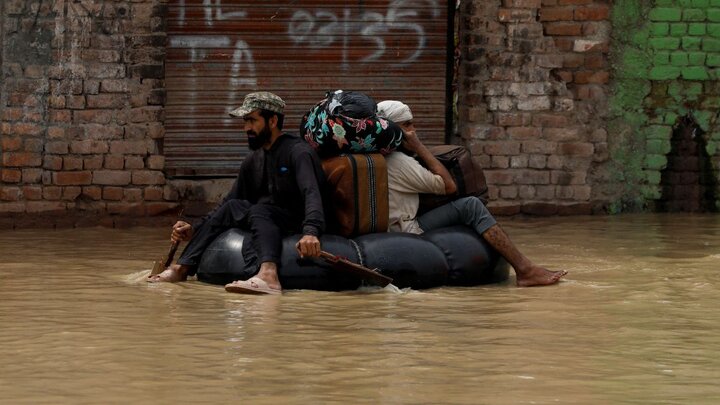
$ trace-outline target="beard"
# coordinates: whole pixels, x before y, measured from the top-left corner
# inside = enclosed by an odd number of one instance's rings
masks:
[[[259,134],[258,134],[253,131],[247,131],[248,141],[248,147],[252,150],[257,150],[260,148],[270,140],[272,133],[267,126],[261,130]]]

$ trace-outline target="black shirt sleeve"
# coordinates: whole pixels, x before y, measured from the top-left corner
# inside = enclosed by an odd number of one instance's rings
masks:
[[[297,148],[294,157],[294,162],[297,186],[304,199],[304,219],[302,223],[302,231],[304,235],[309,235],[320,236],[325,227],[324,213],[323,209],[321,187],[320,183],[324,177],[318,158],[312,151],[306,148]]]

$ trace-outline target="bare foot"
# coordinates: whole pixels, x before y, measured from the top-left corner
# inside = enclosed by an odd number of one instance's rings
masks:
[[[151,283],[162,282],[176,282],[185,281],[187,278],[187,269],[183,268],[183,266],[175,264],[177,265],[172,265],[159,274],[153,276],[149,276],[146,281]]]
[[[516,282],[518,287],[522,287],[539,286],[557,284],[567,273],[567,271],[552,271],[540,266],[533,265],[528,270],[521,272],[516,272],[517,281]]]

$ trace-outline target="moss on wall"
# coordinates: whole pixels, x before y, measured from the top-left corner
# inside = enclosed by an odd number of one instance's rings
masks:
[[[610,103],[611,119],[608,125],[612,161],[610,172],[612,179],[620,188],[610,205],[610,212],[633,211],[647,209],[653,201],[660,198],[660,172],[668,164],[665,156],[669,151],[672,128],[678,117],[690,114],[707,135],[707,152],[713,159],[716,170],[720,159],[717,155],[719,136],[717,124],[720,101],[720,85],[716,84],[720,76],[720,24],[715,21],[720,9],[720,0],[620,0],[615,2],[611,18],[613,26],[612,62],[615,75]]]

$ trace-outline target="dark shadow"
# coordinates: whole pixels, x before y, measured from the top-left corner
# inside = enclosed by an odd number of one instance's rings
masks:
[[[680,118],[674,127],[671,142],[671,150],[667,155],[667,166],[661,173],[662,198],[656,203],[657,211],[668,212],[718,212],[716,204],[718,181],[709,155],[706,150],[707,141],[704,136],[704,132],[697,124],[690,114],[689,114]]]

